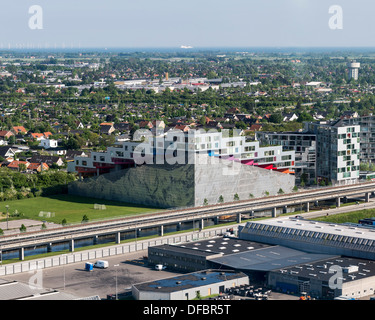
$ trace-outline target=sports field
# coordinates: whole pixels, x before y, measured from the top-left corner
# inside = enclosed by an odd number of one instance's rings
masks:
[[[60,223],[65,219],[68,224],[80,223],[84,215],[91,221],[121,217],[150,212],[162,211],[162,209],[151,208],[133,204],[82,197],[64,194],[46,197],[39,197],[17,200],[1,202],[0,204],[1,220],[6,219],[6,205],[9,206],[9,213],[10,219],[16,210],[20,213],[20,218],[25,218]],[[105,205],[105,210],[94,209],[95,204]]]

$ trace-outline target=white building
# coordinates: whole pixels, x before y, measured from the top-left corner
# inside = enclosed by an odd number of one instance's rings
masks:
[[[317,174],[318,180],[321,179],[329,181],[334,185],[341,185],[350,184],[358,182],[359,176],[360,154],[360,126],[344,124],[341,120],[334,122],[321,122],[307,123],[305,128],[308,132],[316,134],[317,162]]]
[[[43,147],[44,149],[57,148],[58,146],[58,141],[53,139],[48,139],[42,138],[41,137],[39,146]]]
[[[198,272],[190,273],[174,277],[136,284],[132,286],[132,291],[133,297],[137,300],[190,300],[196,298],[197,296],[204,297],[224,293],[226,289],[242,285],[249,285],[249,277],[242,272],[225,270],[204,270]]]
[[[356,62],[357,61],[353,61],[349,63],[348,64],[348,79],[351,80],[351,79],[358,80],[359,74],[360,63]]]
[[[145,164],[161,164],[174,162],[180,164],[184,164],[191,163],[190,160],[195,161],[193,155],[197,153],[206,155],[257,167],[287,173],[294,173],[295,159],[295,151],[283,151],[282,146],[273,146],[261,147],[259,141],[247,141],[246,137],[237,135],[231,136],[224,131],[220,132],[213,130],[208,131],[192,130],[185,132],[178,130],[172,130],[164,134],[155,137],[150,130],[138,130],[135,134],[132,141],[117,141],[115,146],[109,147],[103,152],[92,152],[90,157],[75,157],[76,171],[88,172],[99,174],[118,165],[122,165],[131,166]]]

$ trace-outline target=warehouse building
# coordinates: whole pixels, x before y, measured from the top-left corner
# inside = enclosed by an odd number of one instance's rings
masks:
[[[312,263],[305,263],[286,268],[282,268],[271,271],[268,275],[268,287],[274,290],[291,293],[298,293],[305,292],[312,297],[327,299],[333,299],[336,297],[344,297],[356,299],[374,294],[375,284],[375,261],[345,257],[334,257],[336,258],[327,259]]]
[[[205,270],[197,272],[191,273],[183,275],[164,279],[136,284],[132,286],[132,295],[137,300],[190,300],[199,297],[204,297],[224,293],[226,289],[249,284],[249,280],[248,276],[241,272],[228,270]]]
[[[270,244],[276,244],[308,252],[317,253],[322,253],[375,260],[375,230],[361,226],[337,224],[293,218],[283,217],[283,218],[263,220],[264,221],[248,222],[239,232],[239,238],[241,239]]]
[[[234,254],[239,252],[250,251],[270,246],[269,245],[248,241],[241,240],[236,238],[222,237],[218,237],[207,240],[196,241],[175,245],[167,244],[151,247],[148,248],[148,263],[151,265],[162,264],[170,269],[186,272],[198,271],[201,270],[211,268],[212,264],[211,261],[217,258]]]
[[[341,296],[353,298],[358,298],[375,294],[375,259],[372,259],[372,234],[375,234],[374,229],[351,225],[336,225],[292,218],[280,223],[278,218],[248,223],[239,233],[239,238],[222,237],[179,244],[149,247],[149,263],[154,264],[164,264],[168,269],[188,272],[206,269],[220,269],[241,272],[247,275],[250,283],[266,287],[276,291],[298,295],[305,292],[312,297],[320,299],[331,299]],[[288,229],[279,229],[280,225]]]

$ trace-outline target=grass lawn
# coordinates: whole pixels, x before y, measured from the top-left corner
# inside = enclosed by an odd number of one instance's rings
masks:
[[[0,202],[0,212],[2,212],[1,218],[5,220],[6,214],[6,205],[9,205],[9,216],[16,210],[22,214],[21,218],[33,219],[57,223],[60,223],[65,218],[68,224],[81,223],[83,215],[87,215],[89,221],[134,215],[143,213],[161,211],[161,209],[152,208],[139,205],[125,203],[113,201],[109,201],[98,199],[82,197],[64,194],[45,197],[38,197],[19,200]],[[39,216],[40,211],[50,212],[54,212],[56,216],[48,218]],[[105,204],[106,210],[100,210],[94,209],[94,204]]]
[[[358,223],[359,220],[364,218],[368,218],[375,217],[375,209],[363,209],[365,210],[361,210],[345,213],[339,214],[326,216],[312,219],[315,220],[329,222],[340,224],[338,223],[347,223],[345,222],[354,223]]]

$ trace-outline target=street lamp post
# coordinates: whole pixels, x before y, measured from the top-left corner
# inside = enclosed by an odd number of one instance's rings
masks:
[[[117,267],[119,267],[119,264],[117,264],[113,266],[116,267],[116,271],[115,275],[116,281],[116,288],[115,286],[116,290],[115,288],[116,292],[116,300],[118,300],[118,284],[117,271]]]
[[[7,212],[6,216],[7,220],[7,231],[9,228],[8,229],[8,224],[9,210],[9,205],[4,206],[6,207]]]
[[[66,255],[61,256],[65,258],[63,270],[63,288],[65,292],[66,282],[66,273],[65,266],[67,262],[67,255],[65,254]]]

